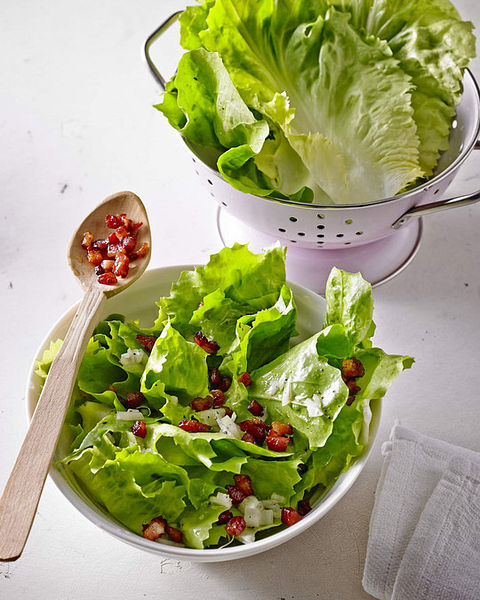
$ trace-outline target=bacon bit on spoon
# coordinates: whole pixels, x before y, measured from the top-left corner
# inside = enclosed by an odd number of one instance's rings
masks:
[[[247,387],[251,385],[252,384],[252,380],[250,375],[248,372],[244,372],[238,377],[238,381]]]
[[[245,499],[246,495],[241,489],[234,485],[227,485],[225,486],[230,497],[234,505],[235,504],[239,504]]]
[[[246,526],[246,523],[243,517],[239,516],[235,516],[237,517],[232,517],[229,521],[225,526],[226,531],[228,535],[234,536],[242,535],[241,534],[244,530]]]
[[[139,333],[136,337],[136,338],[144,347],[150,353],[154,346],[157,339],[157,337],[153,336],[144,336],[140,334]]]
[[[352,358],[342,360],[342,375],[347,378],[351,378],[362,377],[365,372],[363,365],[359,359]]]
[[[298,522],[302,519],[301,515],[291,507],[282,508],[281,515],[281,520],[284,525],[290,526]]]
[[[270,427],[277,435],[281,436],[286,435],[290,435],[293,433],[293,429],[291,425],[276,421],[275,421],[271,423]]]
[[[87,250],[92,246],[94,240],[94,236],[89,232],[85,232],[84,235],[83,239],[81,244],[84,249]]]
[[[249,412],[258,417],[262,415],[264,410],[262,406],[258,401],[254,400],[252,400],[247,408]]]
[[[228,523],[233,516],[231,512],[228,510],[226,510],[219,515],[217,523],[220,524],[224,524]]]
[[[147,430],[146,429],[146,425],[145,421],[141,420],[138,420],[132,425],[131,430],[134,435],[138,437],[145,438]]]
[[[210,368],[209,369],[209,384],[211,388],[217,388],[220,384],[222,379],[221,378],[218,368],[214,367]]]
[[[191,408],[197,411],[202,411],[210,409],[214,404],[214,398],[211,396],[206,396],[205,398],[199,397],[196,398],[190,402]]]
[[[220,346],[214,341],[209,341],[205,335],[200,331],[195,334],[194,339],[195,343],[201,347],[206,353],[211,355],[216,354]]]
[[[111,272],[107,272],[100,275],[97,280],[100,284],[107,285],[114,285],[117,283],[117,279],[115,275]]]
[[[135,223],[124,214],[118,215],[106,215],[107,228],[115,230],[104,239],[94,240],[94,236],[89,232],[85,232],[81,245],[87,252],[87,261],[95,267],[100,267],[104,270],[97,269],[95,270],[99,283],[106,285],[116,285],[118,277],[125,278],[128,274],[131,261],[145,256],[150,248],[146,242],[135,251],[137,241],[136,232],[143,223]],[[114,277],[103,277],[104,273],[113,271]]]
[[[274,430],[270,430],[266,438],[266,443],[269,450],[279,452],[285,452],[291,439],[290,438],[277,435]]]
[[[225,396],[223,392],[219,389],[212,389],[210,393],[212,397],[213,395],[214,404],[213,404],[215,408],[217,408],[222,407],[225,402]]]
[[[166,530],[166,532],[171,540],[177,543],[181,543],[182,541],[182,532],[179,530],[173,527],[171,527],[167,525]]]
[[[198,421],[194,419],[189,420],[184,420],[180,421],[178,427],[185,431],[192,432],[210,432],[211,427]]]
[[[224,392],[228,391],[229,387],[230,388],[232,381],[232,379],[228,376],[223,376],[220,383],[219,388],[220,389]]]
[[[240,474],[238,475],[234,475],[235,486],[238,488],[247,496],[253,495],[253,490],[251,484],[251,478],[247,475]]]
[[[166,521],[161,517],[157,517],[152,519],[149,524],[143,525],[143,537],[152,541],[157,540],[165,532],[166,526]]]
[[[304,499],[298,502],[297,511],[299,515],[304,516],[309,512],[311,511],[311,507],[309,501]]]

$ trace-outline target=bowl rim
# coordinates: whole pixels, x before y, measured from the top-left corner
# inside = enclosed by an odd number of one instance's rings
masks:
[[[316,210],[338,210],[345,209],[352,210],[381,205],[396,201],[400,201],[414,197],[418,194],[428,190],[437,183],[442,181],[463,164],[473,150],[480,134],[480,90],[479,85],[470,69],[466,68],[464,74],[464,78],[471,84],[476,102],[477,110],[477,117],[475,125],[475,132],[469,144],[465,146],[454,161],[439,174],[427,180],[423,183],[413,189],[391,197],[360,204],[328,204],[330,205],[311,203],[299,202],[287,199],[260,196],[234,189],[240,193],[255,197],[264,202],[275,202],[289,206],[309,208]],[[202,163],[203,167],[223,182],[228,184],[218,170],[210,168],[193,150],[184,136],[180,135],[189,153]]]
[[[369,427],[368,440],[362,453],[326,492],[317,505],[293,527],[283,529],[254,542],[232,547],[197,549],[163,544],[148,540],[131,531],[117,521],[100,507],[95,510],[96,503],[91,499],[92,507],[87,503],[55,466],[51,465],[48,473],[58,489],[81,514],[94,524],[114,537],[145,551],[149,551],[153,553],[196,562],[219,562],[243,558],[274,548],[300,534],[320,519],[348,492],[359,476],[369,457],[376,439],[381,419],[381,401],[371,400],[373,417]],[[72,319],[80,301],[77,301],[64,311],[61,315],[51,326],[34,353],[26,381],[25,402],[27,423],[30,423],[38,398],[35,370],[35,362],[53,338],[55,329]],[[150,268],[138,279],[153,278],[160,271],[169,273],[170,280],[184,270],[191,270],[199,265],[185,264]],[[319,294],[302,285],[287,281],[295,293],[306,291],[310,294],[323,299]]]

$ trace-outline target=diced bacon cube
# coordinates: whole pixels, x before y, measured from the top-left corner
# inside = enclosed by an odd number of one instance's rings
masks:
[[[149,524],[143,525],[143,537],[152,541],[157,540],[165,532],[166,526],[166,521],[161,517],[157,517],[152,519]]]
[[[291,507],[282,508],[281,515],[281,519],[283,524],[290,526],[298,522],[302,519],[301,515]]]
[[[232,536],[237,536],[242,534],[246,526],[244,518],[240,516],[236,516],[231,518],[225,527],[227,533]]]
[[[251,480],[249,476],[242,474],[234,475],[235,486],[238,488],[247,496],[253,495],[253,490],[251,484]]]

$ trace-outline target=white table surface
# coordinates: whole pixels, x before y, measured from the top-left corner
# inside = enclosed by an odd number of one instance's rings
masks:
[[[140,3],[118,0],[59,2],[18,0],[3,4],[0,25],[0,117],[2,255],[0,281],[2,347],[0,377],[0,490],[4,486],[26,430],[24,394],[27,373],[35,350],[54,320],[81,294],[63,256],[72,231],[81,218],[105,196],[122,189],[133,189],[144,201],[151,216],[154,244],[151,266],[202,262],[221,246],[214,223],[215,207],[199,183],[174,131],[152,107],[160,93],[142,57],[144,39],[167,15],[184,5],[177,0],[144,0]],[[398,278],[375,290],[376,342],[387,350],[416,355],[416,366],[398,379],[385,402],[382,422],[373,455],[352,489],[329,514],[305,533],[274,551],[232,563],[201,565],[161,558],[133,549],[102,532],[76,511],[48,479],[25,552],[17,563],[0,563],[0,598],[30,600],[113,598],[185,598],[193,594],[200,599],[344,600],[368,598],[360,586],[375,486],[381,465],[380,442],[386,438],[395,419],[422,432],[480,451],[480,396],[478,378],[480,359],[480,205],[426,218],[423,243],[416,259]],[[467,192],[480,187],[479,153],[470,157],[449,192]],[[463,16],[480,25],[480,6],[476,0],[456,0]],[[172,72],[176,57],[174,36],[159,49],[167,72]],[[471,69],[480,77],[480,63],[477,59]]]

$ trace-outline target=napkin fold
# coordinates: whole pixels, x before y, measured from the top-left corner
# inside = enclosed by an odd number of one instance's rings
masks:
[[[382,600],[480,600],[480,454],[419,434],[397,424],[392,430],[390,441],[383,445],[384,462],[377,488],[374,508],[372,513],[363,582],[364,589],[373,596]]]

